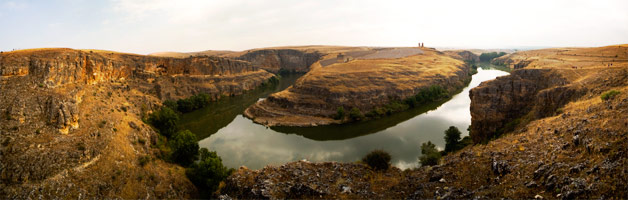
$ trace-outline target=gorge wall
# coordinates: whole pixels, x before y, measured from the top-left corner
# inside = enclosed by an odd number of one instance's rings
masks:
[[[316,51],[312,51],[289,49],[264,49],[258,50],[249,51],[240,56],[236,57],[236,59],[248,61],[254,66],[264,69],[270,72],[277,73],[281,71],[305,73],[309,71],[311,65],[319,60],[323,55]]]
[[[196,192],[194,187],[185,176],[184,169],[157,159],[158,153],[153,147],[158,143],[158,135],[153,129],[143,123],[142,119],[153,109],[158,107],[163,100],[181,98],[202,92],[218,98],[223,95],[236,95],[257,87],[274,75],[247,62],[224,58],[204,56],[181,58],[155,57],[94,50],[50,49],[35,49],[0,53],[0,142],[0,196],[9,198],[62,197],[74,198],[87,197],[161,198],[175,198],[192,197]],[[149,157],[148,165],[140,165],[137,160],[142,157]]]
[[[472,123],[471,136],[476,143],[484,142],[504,132],[512,131],[518,124],[560,113],[561,107],[585,95],[597,95],[606,90],[625,84],[628,53],[625,52],[626,45],[592,48],[546,49],[515,53],[492,60],[494,64],[504,64],[515,70],[508,76],[500,77],[494,80],[485,82],[470,91]]]

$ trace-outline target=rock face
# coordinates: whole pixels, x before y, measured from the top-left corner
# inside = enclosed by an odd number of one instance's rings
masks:
[[[311,65],[321,59],[322,55],[315,51],[305,51],[289,49],[265,49],[261,50],[256,50],[248,52],[236,58],[237,59],[251,62],[252,65],[271,72],[276,73],[281,71],[292,72],[299,72],[304,73],[309,71]]]
[[[477,144],[491,138],[498,130],[511,121],[519,118],[535,109],[539,112],[546,112],[545,107],[534,108],[537,99],[537,95],[540,91],[550,87],[561,86],[566,84],[566,80],[560,76],[560,74],[548,69],[532,69],[528,70],[515,70],[509,76],[499,77],[491,81],[484,82],[477,87],[472,89],[469,94],[471,100],[472,129],[471,136]],[[555,99],[561,101],[556,103],[564,103],[569,99]],[[546,95],[547,91],[541,93]],[[553,111],[557,108],[554,107]]]
[[[49,122],[51,124],[58,128],[61,132],[67,134],[70,128],[74,129],[78,128],[79,113],[76,100],[72,99],[59,99],[55,97],[50,97],[46,104],[46,109]]]
[[[207,56],[179,58],[145,56],[93,50],[53,49],[34,49],[0,53],[0,127],[0,197],[21,199],[28,198],[121,198],[190,198],[197,191],[185,176],[182,168],[154,158],[160,155],[152,146],[156,145],[158,134],[151,128],[142,122],[142,118],[164,100],[181,98],[202,92],[217,98],[223,95],[237,95],[261,85],[274,75],[245,61]],[[139,158],[150,158],[146,166],[138,164]]]
[[[425,49],[425,53],[420,55],[393,59],[354,60],[346,63],[338,63],[313,70],[299,79],[296,84],[281,92],[273,94],[264,100],[253,105],[245,111],[245,116],[251,118],[257,123],[273,126],[311,126],[338,123],[342,121],[333,119],[339,107],[343,107],[348,113],[352,108],[356,108],[364,114],[379,107],[382,107],[394,101],[401,101],[418,93],[421,89],[436,85],[440,86],[451,92],[463,87],[470,78],[470,67],[465,65],[462,61],[454,59],[439,52]]]
[[[494,59],[493,64],[505,64],[516,70],[508,76],[500,77],[494,80],[485,82],[470,91],[471,104],[472,126],[471,136],[476,143],[483,142],[504,132],[511,131],[518,123],[549,116],[557,113],[562,106],[584,95],[588,91],[598,91],[602,88],[621,85],[628,64],[627,55],[614,57],[627,52],[621,52],[627,48],[621,45],[595,48],[567,49],[548,49],[520,52]],[[610,67],[610,63],[614,63],[614,67]]]
[[[443,51],[448,55],[458,59],[470,62],[478,62],[480,61],[479,56],[469,51],[463,50],[460,50],[456,51]]]

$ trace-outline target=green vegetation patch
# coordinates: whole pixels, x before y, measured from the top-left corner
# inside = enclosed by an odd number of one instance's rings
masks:
[[[419,157],[419,161],[422,166],[430,166],[437,165],[441,157],[441,153],[437,150],[435,144],[431,143],[431,141],[426,142],[428,143],[422,143],[421,147],[421,151],[422,155]]]
[[[235,171],[234,169],[225,167],[222,163],[221,157],[217,155],[217,153],[213,151],[209,151],[205,147],[200,150],[200,159],[198,163],[193,163],[190,167],[186,169],[186,174],[188,178],[197,188],[203,198],[207,198],[212,196],[214,192],[219,188],[220,182],[224,180],[231,174]]]
[[[607,100],[612,99],[619,94],[620,94],[620,92],[616,90],[610,90],[606,92],[605,92],[600,96],[602,100],[606,101]]]
[[[494,59],[495,58],[503,56],[507,54],[508,53],[502,52],[498,52],[500,53],[495,52],[491,52],[489,53],[482,53],[479,57],[480,61],[483,62],[488,62]]]
[[[391,155],[388,153],[382,150],[374,150],[362,158],[362,163],[363,162],[370,166],[372,169],[377,170],[386,170],[390,167]]]

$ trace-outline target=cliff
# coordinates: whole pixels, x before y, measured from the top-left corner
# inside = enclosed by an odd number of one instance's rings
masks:
[[[309,71],[311,65],[319,60],[322,56],[318,51],[305,51],[290,49],[262,49],[260,50],[252,50],[247,52],[240,56],[236,57],[236,59],[248,61],[254,66],[267,70],[267,71],[277,73],[281,71],[305,73]]]
[[[512,131],[518,123],[523,123],[557,113],[562,106],[577,99],[585,94],[593,92],[598,93],[602,90],[607,89],[625,84],[625,70],[628,66],[628,50],[626,45],[591,48],[547,49],[519,52],[495,59],[493,63],[501,64],[506,63],[512,68],[517,69],[508,76],[499,77],[495,80],[485,82],[470,91],[472,123],[471,135],[475,143],[483,142],[504,132]]]
[[[257,87],[273,75],[246,62],[224,58],[203,56],[199,57],[173,58],[146,56],[94,50],[52,49],[34,49],[0,53],[0,138],[0,196],[8,198],[81,198],[85,197],[162,198],[179,198],[192,197],[196,192],[194,186],[186,179],[183,168],[155,159],[158,155],[153,147],[158,141],[158,135],[148,126],[141,119],[164,100],[185,97],[201,92],[208,93],[215,98],[225,95],[236,95]],[[142,165],[137,161],[141,158],[148,159],[148,164]]]
[[[433,50],[423,49],[424,53],[397,58],[399,52],[382,49],[385,53],[373,53],[379,56],[388,56],[392,58],[358,59],[347,62],[337,63],[314,69],[299,79],[294,85],[283,91],[271,95],[263,101],[258,102],[247,109],[244,114],[258,123],[271,126],[311,126],[340,123],[343,121],[333,119],[338,107],[343,107],[347,112],[353,108],[359,109],[363,114],[395,101],[403,100],[418,93],[422,89],[436,84],[451,92],[463,87],[470,77],[469,72],[471,68],[460,61]]]
[[[480,61],[479,56],[470,51],[466,50],[450,50],[448,51],[442,51],[446,54],[457,59],[462,60],[469,62],[478,62]]]

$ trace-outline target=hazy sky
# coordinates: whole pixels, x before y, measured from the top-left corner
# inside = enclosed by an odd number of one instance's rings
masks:
[[[601,46],[628,42],[628,0],[553,1],[545,0],[503,1],[472,1],[468,0],[452,1],[401,1],[381,0],[377,1],[359,0],[352,1],[322,0],[248,0],[201,1],[185,0],[64,0],[18,1],[0,0],[0,50],[46,47],[60,47],[105,49],[125,52],[146,53],[165,51],[198,51],[212,49],[241,50],[260,47],[310,44],[365,46],[413,46],[419,41],[424,42],[426,46],[478,48],[493,48],[523,46]]]

